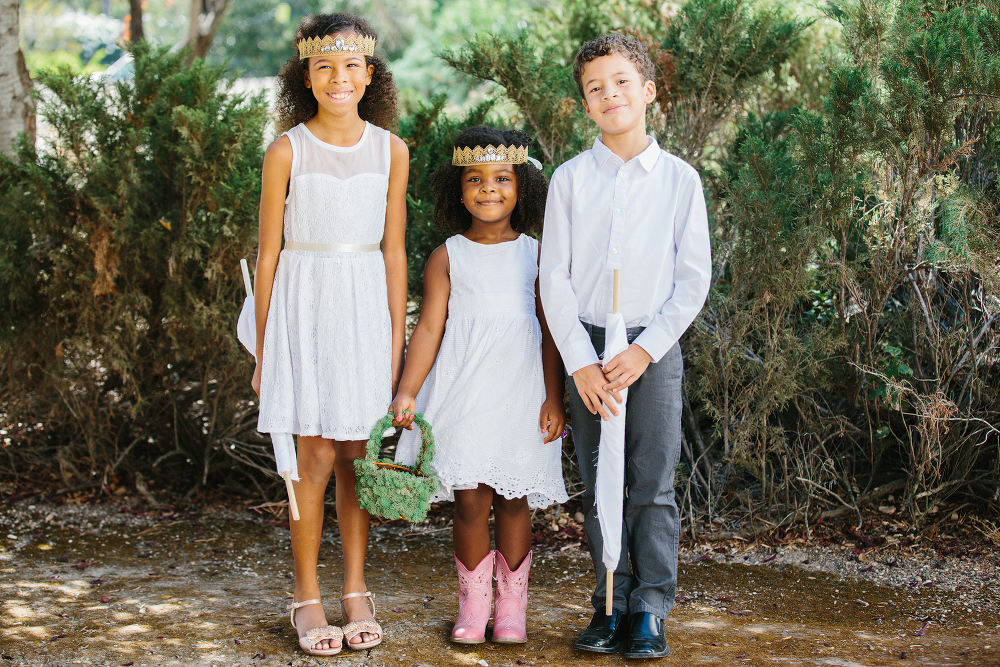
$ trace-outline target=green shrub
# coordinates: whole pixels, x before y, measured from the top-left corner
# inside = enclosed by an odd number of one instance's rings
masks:
[[[4,419],[11,476],[38,480],[57,468],[66,487],[85,486],[117,474],[158,470],[162,478],[189,489],[224,478],[218,473],[233,461],[220,452],[229,437],[252,430],[256,418],[249,381],[253,365],[234,337],[235,319],[244,293],[237,260],[254,253],[265,109],[262,100],[228,95],[222,68],[183,64],[187,54],[136,45],[134,80],[111,83],[61,70],[42,73],[38,81],[46,90],[39,113],[51,128],[38,150],[24,141],[13,157],[0,159],[0,357],[0,419]]]

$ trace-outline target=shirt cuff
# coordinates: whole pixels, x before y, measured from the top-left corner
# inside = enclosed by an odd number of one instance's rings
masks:
[[[665,331],[651,327],[647,327],[633,342],[643,348],[650,356],[653,363],[659,362],[666,353],[677,341]]]
[[[562,354],[565,368],[568,375],[571,375],[582,368],[589,365],[596,364],[600,364],[600,360],[593,346],[590,342],[588,337],[587,342],[573,345]]]

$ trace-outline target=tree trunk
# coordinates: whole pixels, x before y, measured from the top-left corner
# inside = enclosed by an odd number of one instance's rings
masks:
[[[203,58],[207,53],[229,4],[229,0],[190,0],[189,29],[184,45],[191,48],[189,62],[197,58]]]
[[[33,138],[35,134],[34,104],[30,95],[31,81],[19,43],[19,0],[0,0],[0,152],[11,154],[19,133],[24,133]]]
[[[129,20],[129,31],[125,40],[134,43],[144,40],[142,4],[143,0],[129,0],[130,7]]]

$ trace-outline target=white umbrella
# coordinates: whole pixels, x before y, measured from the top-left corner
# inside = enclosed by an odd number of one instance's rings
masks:
[[[277,470],[284,480],[289,500],[290,513],[293,520],[299,520],[299,515],[292,480],[299,481],[297,469],[296,452],[292,433],[270,433]],[[237,322],[237,338],[256,360],[256,327],[255,308],[252,285],[246,260],[241,258],[240,262],[247,295]]]
[[[613,574],[620,559],[623,512],[624,478],[625,454],[624,456],[627,389],[621,389],[622,400],[617,417],[609,412],[610,420],[602,421],[597,468],[595,501],[603,542],[602,562],[607,569],[605,612],[609,617],[612,613],[613,587]],[[613,313],[606,314],[604,365],[628,348],[628,342],[624,320],[619,311],[620,277],[619,269],[614,269]]]

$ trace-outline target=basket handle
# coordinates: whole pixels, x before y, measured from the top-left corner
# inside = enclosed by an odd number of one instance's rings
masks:
[[[422,413],[414,413],[414,423],[419,427],[421,434],[421,448],[411,469],[425,475],[430,475],[429,464],[429,459],[433,457],[433,436],[430,424],[424,419]],[[373,427],[366,445],[366,459],[374,464],[378,459],[384,432],[391,427],[394,417],[393,413],[389,413],[377,421]]]

